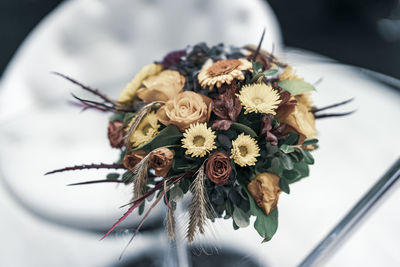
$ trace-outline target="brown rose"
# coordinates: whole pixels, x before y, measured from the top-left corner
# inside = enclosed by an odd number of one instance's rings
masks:
[[[248,185],[248,189],[251,194],[255,200],[257,204],[267,215],[276,208],[281,190],[279,186],[279,179],[280,179],[277,175],[270,173],[261,173],[256,176]]]
[[[151,153],[149,157],[149,166],[155,170],[156,177],[157,176],[165,177],[169,171],[172,165],[173,161],[174,153],[169,149],[164,147],[156,149],[152,152]]]
[[[209,179],[217,185],[220,186],[226,184],[229,179],[229,178],[231,171],[230,157],[225,153],[223,152],[215,152],[209,156],[206,166],[206,174]]]
[[[199,122],[199,123],[208,122],[211,114],[212,108],[212,101],[209,97],[189,91],[184,91],[176,96],[172,99],[167,102],[158,110],[157,115],[159,121],[165,125],[169,125],[172,124],[178,127],[181,132],[188,128],[192,123]]]
[[[309,111],[309,108],[301,102],[298,102],[294,109],[294,111],[285,118],[281,123],[288,124],[284,132],[284,133],[291,132],[295,132],[299,134],[299,144],[302,144],[305,139],[314,138],[315,136],[315,119],[313,113]]]
[[[116,148],[120,148],[123,146],[124,142],[123,137],[124,139],[123,123],[119,121],[110,121],[108,127],[108,137],[111,147]]]
[[[138,151],[131,151],[125,155],[123,159],[123,163],[124,167],[133,172],[136,165],[145,157],[147,153],[145,151],[141,150],[136,150]]]
[[[137,96],[145,102],[149,103],[155,101],[161,101],[165,102],[174,97],[178,94],[182,92],[185,82],[185,77],[181,75],[178,71],[170,70],[165,70],[154,76],[151,76],[143,81],[144,88],[140,88],[137,92]]]

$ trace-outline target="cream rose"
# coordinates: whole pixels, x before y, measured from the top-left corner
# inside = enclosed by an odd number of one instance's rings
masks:
[[[181,132],[188,128],[193,123],[199,122],[200,123],[208,122],[211,114],[212,108],[212,101],[209,97],[189,91],[184,91],[165,103],[158,111],[157,114],[158,120],[165,125],[169,125],[172,124],[178,127]]]
[[[149,103],[155,101],[161,101],[165,102],[171,99],[183,91],[183,89],[185,82],[185,77],[181,75],[178,71],[170,70],[164,70],[158,74],[150,77],[146,79],[142,82],[145,87],[141,88],[137,91],[137,96],[145,102]]]

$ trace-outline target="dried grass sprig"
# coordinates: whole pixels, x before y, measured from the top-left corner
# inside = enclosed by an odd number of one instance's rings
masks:
[[[116,106],[118,106],[118,102],[112,99],[106,95],[102,93],[97,89],[95,89],[83,84],[72,78],[64,74],[62,74],[58,72],[51,72],[54,74],[66,79],[71,82],[79,86],[83,89],[90,92],[95,95],[99,97],[105,101],[112,104]]]
[[[174,214],[174,210],[172,208],[168,208],[168,210],[166,216],[166,225],[168,235],[173,241],[175,238],[175,229],[176,223]]]
[[[54,170],[46,173],[44,174],[47,175],[61,172],[68,171],[78,170],[89,169],[127,169],[122,165],[124,164],[113,163],[115,164],[108,164],[104,163],[96,164],[92,163],[92,164],[85,165],[87,164],[79,165],[77,165]]]
[[[124,181],[116,179],[107,179],[103,180],[95,180],[82,182],[76,183],[68,184],[68,186],[85,185],[91,184],[102,183],[124,183]]]
[[[209,217],[212,215],[213,211],[212,207],[209,201],[208,196],[206,192],[204,182],[206,177],[205,168],[204,162],[199,169],[195,178],[191,185],[190,189],[192,193],[192,198],[191,202],[189,206],[189,221],[186,236],[189,243],[193,242],[195,236],[197,231],[202,234],[205,232],[204,227],[206,222],[207,216]]]

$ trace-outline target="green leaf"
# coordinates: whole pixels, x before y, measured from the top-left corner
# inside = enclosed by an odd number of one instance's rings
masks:
[[[120,175],[119,173],[109,173],[108,175],[107,173],[106,179],[117,179],[121,176]]]
[[[280,154],[280,160],[281,158],[280,162],[282,163],[283,168],[289,170],[293,169],[294,165],[292,159],[287,155],[283,153]]]
[[[276,69],[270,69],[263,72],[264,77],[265,76],[272,76],[276,74],[277,72],[278,74],[278,70]]]
[[[284,170],[282,174],[282,178],[283,176],[290,184],[293,180],[294,181],[299,178],[300,178],[301,175],[300,172],[295,169],[291,170]]]
[[[118,113],[114,113],[109,119],[110,122],[116,121],[120,121],[122,122],[124,118],[124,114],[123,113],[117,112]]]
[[[243,228],[247,227],[250,223],[249,217],[250,219],[250,213],[247,213],[235,205],[234,206],[234,210],[232,216],[233,219],[236,225],[242,228]]]
[[[285,178],[281,177],[279,182],[279,186],[282,190],[284,192],[288,194],[290,193],[290,190],[289,185]]]
[[[257,74],[261,72],[263,67],[261,62],[256,61],[252,61],[252,66],[254,75],[255,74]]]
[[[174,187],[169,190],[170,198],[169,200],[173,201],[177,203],[178,202],[183,198],[184,194],[183,190],[178,186],[176,184]]]
[[[282,88],[284,90],[282,91],[287,91],[293,96],[306,93],[311,91],[315,90],[314,86],[309,83],[306,82],[301,80],[286,80],[278,82],[278,86]]]
[[[231,139],[226,135],[222,134],[218,134],[217,137],[218,142],[220,143],[222,147],[229,149],[232,147]]]
[[[143,214],[145,207],[145,201],[143,201],[139,206],[138,210],[138,214],[141,215]]]
[[[318,143],[318,139],[314,138],[312,139],[306,139],[303,143],[302,145],[305,146],[313,144]]]
[[[289,145],[296,145],[298,143],[299,135],[296,133],[290,132],[289,131],[288,136],[283,142],[284,144]]]
[[[272,172],[277,173],[279,168],[281,164],[280,165],[280,160],[277,158],[273,158],[271,161],[271,168]]]
[[[240,227],[236,225],[235,221],[233,219],[232,221],[234,230],[238,230]]]
[[[244,188],[248,196],[250,204],[250,211],[252,215],[256,216],[256,220],[254,223],[254,227],[262,238],[263,238],[264,242],[267,241],[271,240],[277,229],[278,225],[278,210],[277,208],[271,211],[270,215],[266,215],[256,204],[253,198],[247,189],[248,188]]]
[[[294,170],[290,171],[285,171],[283,175],[288,181],[289,184],[291,184],[300,180],[305,177],[309,176],[309,169],[308,165],[304,162],[299,162],[294,164]],[[290,181],[288,177],[290,177],[295,175],[295,174],[291,172],[296,172],[297,176],[295,179],[291,180]]]
[[[304,156],[304,162],[310,165],[314,164],[314,159],[310,152],[306,150],[302,150],[302,152]]]
[[[232,123],[231,128],[233,128],[239,131],[243,132],[248,135],[249,135],[254,138],[258,136],[257,135],[254,131],[254,130],[247,126],[243,124],[237,122],[233,122],[235,123]]]
[[[175,145],[178,144],[183,135],[182,134],[175,125],[170,125],[165,128],[159,132],[159,134],[154,137],[154,138],[147,143],[141,146],[134,149],[135,150],[144,150],[148,152],[160,147],[171,145]]]
[[[233,208],[234,210],[232,202],[228,199],[228,201],[227,199],[225,204],[226,208],[226,214],[230,216],[232,216],[233,212]]]
[[[286,154],[294,152],[295,150],[293,147],[285,144],[283,144],[282,146],[281,144],[280,150]]]
[[[186,179],[182,179],[179,183],[179,186],[182,190],[184,193],[187,193],[190,187],[191,182],[190,181],[188,178],[184,178]]]

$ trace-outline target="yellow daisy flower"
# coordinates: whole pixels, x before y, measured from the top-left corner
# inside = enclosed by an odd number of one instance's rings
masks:
[[[234,79],[239,80],[244,80],[245,78],[242,72],[244,70],[248,70],[252,69],[252,64],[248,60],[244,59],[236,59],[222,60],[214,62],[209,58],[203,66],[198,75],[198,80],[203,88],[209,86],[211,91],[215,85],[219,88],[225,83],[230,84]]]
[[[259,152],[259,148],[255,139],[252,138],[248,135],[244,135],[242,132],[232,143],[231,158],[233,158],[235,163],[242,167],[255,165],[256,161],[256,157],[260,156]]]
[[[278,106],[281,101],[279,93],[275,90],[269,85],[263,83],[261,84],[255,84],[247,85],[243,86],[239,94],[237,95],[245,109],[245,114],[252,112],[259,113],[270,114],[274,115],[276,114],[275,110]]]
[[[137,128],[133,133],[130,139],[131,143],[132,143],[133,147],[138,147],[145,144],[146,143],[155,137],[159,132],[158,130],[160,126],[158,123],[157,117],[155,112],[151,112],[142,119]],[[134,120],[133,118],[132,121],[129,123],[128,128],[130,127]]]
[[[216,134],[209,128],[208,128],[206,123],[196,123],[191,125],[188,129],[186,129],[183,135],[184,137],[182,140],[182,147],[187,149],[185,153],[194,157],[202,157],[211,151],[216,148],[215,143]]]

